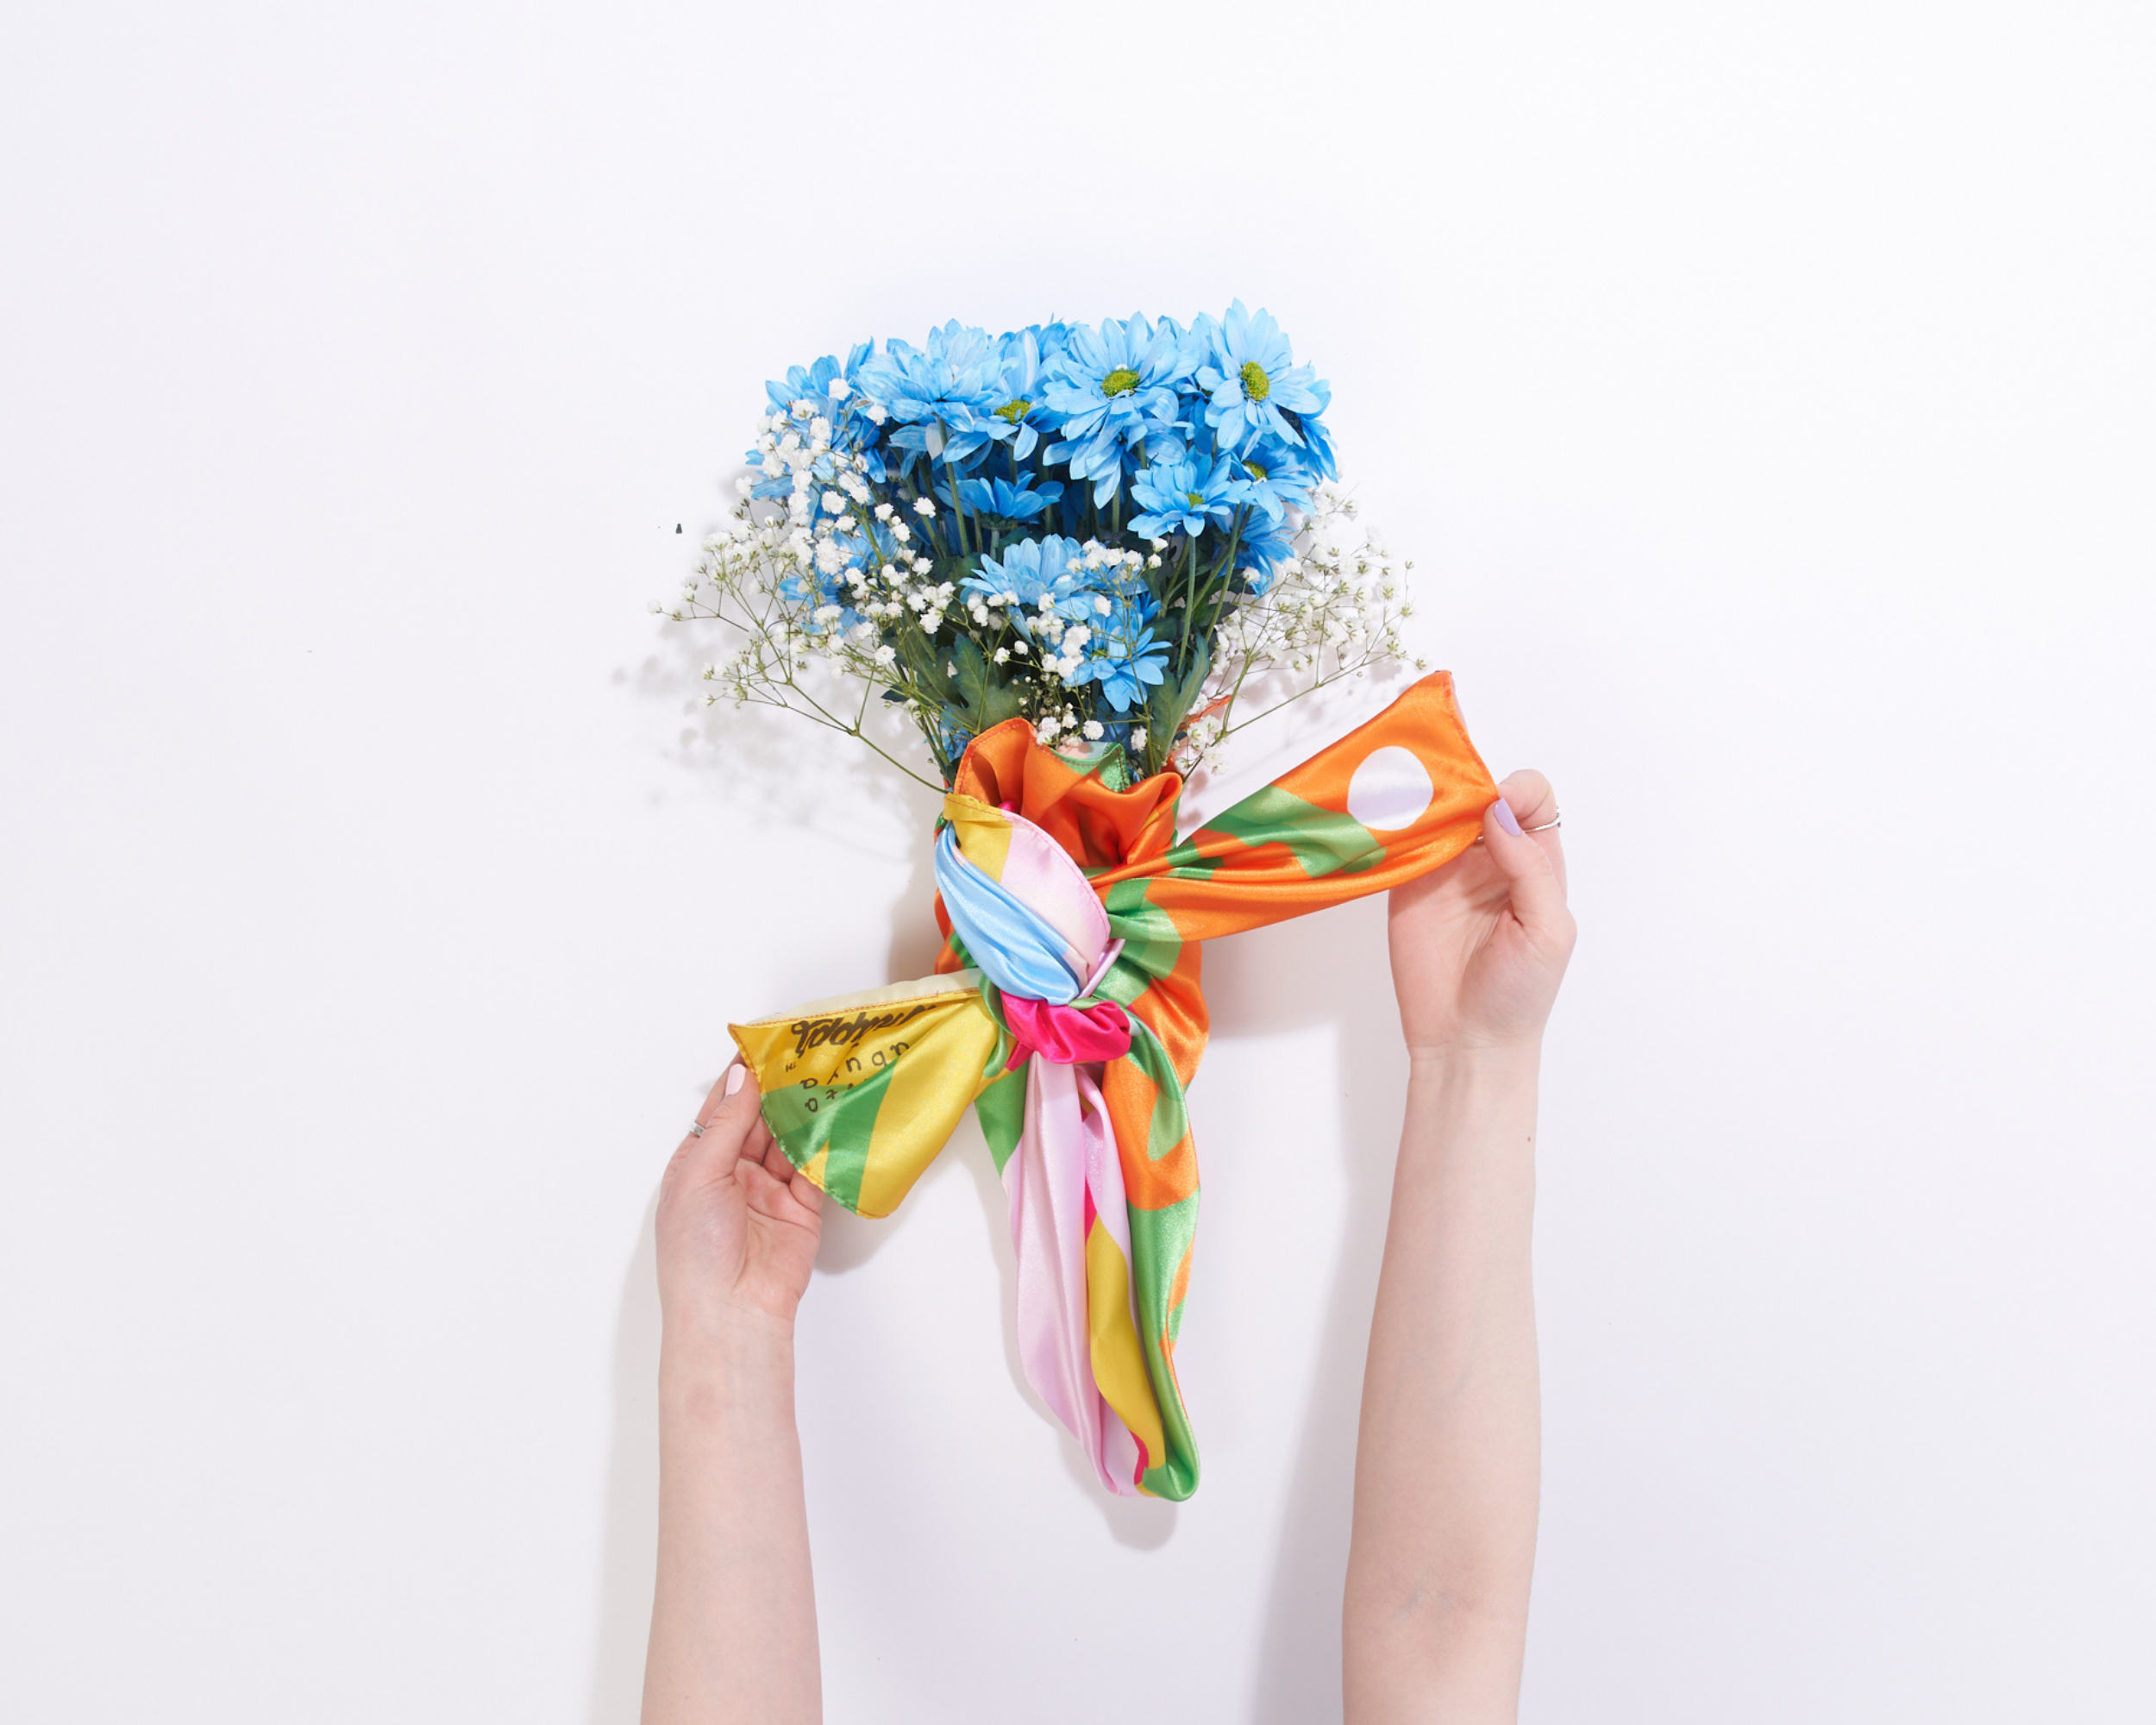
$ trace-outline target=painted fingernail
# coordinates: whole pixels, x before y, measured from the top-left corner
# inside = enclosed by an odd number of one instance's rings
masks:
[[[1521,834],[1522,831],[1514,812],[1506,800],[1501,797],[1494,806],[1494,812],[1501,827],[1509,833],[1517,836]]]
[[[731,1098],[741,1088],[746,1077],[745,1066],[737,1060],[730,1069],[726,1076],[724,1095]]]

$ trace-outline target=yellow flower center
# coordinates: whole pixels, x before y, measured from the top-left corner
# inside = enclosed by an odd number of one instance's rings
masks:
[[[1032,404],[1025,398],[1017,398],[993,411],[995,415],[1013,424],[1018,423],[1030,410]]]
[[[1110,371],[1102,380],[1101,387],[1104,396],[1112,398],[1132,391],[1141,380],[1139,373],[1128,367],[1119,367]]]
[[[1265,400],[1269,396],[1269,380],[1263,367],[1255,361],[1244,362],[1240,370],[1240,380],[1247,398],[1258,401]]]
[[[1269,477],[1268,470],[1261,464],[1250,461],[1246,461],[1243,463],[1250,478],[1262,481]]]

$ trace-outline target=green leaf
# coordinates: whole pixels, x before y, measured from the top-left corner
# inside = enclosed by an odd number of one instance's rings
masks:
[[[943,670],[944,656],[917,627],[899,630],[896,645],[916,687],[928,694],[937,705],[958,701],[959,690]]]
[[[955,681],[958,699],[969,714],[977,716],[985,710],[991,684],[989,668],[975,641],[962,634],[953,644],[950,662],[955,668]]]
[[[1194,644],[1191,663],[1181,680],[1169,676],[1150,689],[1146,706],[1148,737],[1144,756],[1145,769],[1149,774],[1163,768],[1188,712],[1199,699],[1212,662],[1209,643],[1200,637]]]
[[[1165,762],[1187,710],[1179,685],[1172,680],[1167,680],[1150,690],[1145,710],[1148,732],[1146,760],[1149,770],[1156,770]]]
[[[952,647],[950,662],[956,668],[956,687],[968,718],[968,728],[976,733],[1017,715],[1023,710],[1023,692],[1000,680],[996,668],[970,637],[960,636]]]
[[[1183,679],[1180,693],[1181,710],[1187,712],[1196,701],[1211,668],[1211,647],[1208,640],[1201,636],[1195,643],[1190,664]]]

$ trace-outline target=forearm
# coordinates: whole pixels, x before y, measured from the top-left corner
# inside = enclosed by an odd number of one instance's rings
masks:
[[[820,1678],[800,1452],[794,1418],[792,1327],[775,1320],[734,1322],[668,1319],[661,1370],[661,1503],[657,1579],[642,1711],[643,1725],[811,1725],[820,1719]]]
[[[1539,1462],[1539,1376],[1530,1271],[1538,1049],[1531,1047],[1418,1059],[1411,1078],[1363,1394],[1344,1634],[1347,1716],[1353,1725],[1388,1725],[1395,1720],[1507,1721],[1514,1718],[1536,1529]]]

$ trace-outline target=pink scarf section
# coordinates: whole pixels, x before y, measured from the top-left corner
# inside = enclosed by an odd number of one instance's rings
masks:
[[[1098,1087],[1099,1066],[1058,1063],[1035,1053],[1029,1067],[1024,1131],[1003,1171],[1017,1270],[1018,1343],[1025,1377],[1061,1423],[1076,1436],[1105,1487],[1119,1496],[1134,1496],[1145,1459],[1126,1424],[1100,1395],[1094,1380],[1088,1316],[1087,1241],[1096,1219],[1115,1242],[1126,1264],[1131,1258],[1125,1191],[1116,1146]]]
[[[1131,1040],[1129,1017],[1121,1006],[1107,1000],[1083,1009],[1006,994],[1001,999],[1004,1019],[1015,1041],[1006,1070],[1012,1070],[1034,1053],[1062,1066],[1101,1062],[1127,1054]]]

